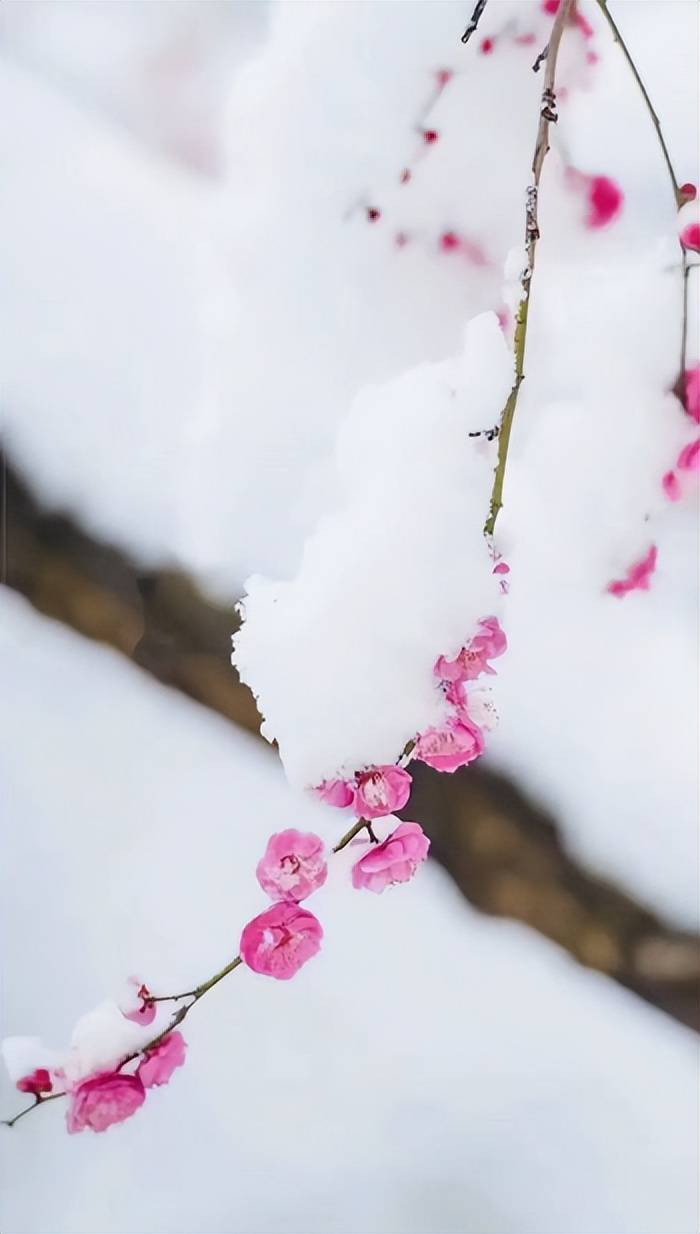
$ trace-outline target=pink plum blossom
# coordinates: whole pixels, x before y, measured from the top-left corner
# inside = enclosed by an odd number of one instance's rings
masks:
[[[257,867],[256,874],[263,891],[274,901],[289,901],[298,902],[306,898],[325,883],[327,875],[327,866],[322,839],[313,833],[302,833],[292,828],[271,836],[264,855]]]
[[[51,1092],[53,1088],[53,1083],[49,1070],[42,1068],[38,1068],[32,1073],[22,1077],[16,1082],[16,1087],[19,1091],[36,1095]]]
[[[485,746],[482,730],[468,717],[467,712],[461,712],[459,718],[449,718],[443,727],[429,729],[418,737],[413,756],[436,770],[451,773],[475,760],[483,753]]]
[[[700,469],[700,438],[695,441],[685,446],[680,453],[677,460],[677,467],[682,471],[696,471]]]
[[[453,661],[441,655],[435,665],[434,672],[441,680],[450,682],[474,680],[482,674],[494,675],[495,671],[487,661],[503,654],[507,648],[507,639],[496,617],[481,618],[479,632],[459,653]]]
[[[409,798],[411,786],[411,777],[407,771],[394,765],[385,765],[376,767],[358,775],[354,799],[354,808],[358,816],[370,820],[394,813],[405,805]]]
[[[607,587],[607,591],[620,599],[634,590],[649,590],[651,577],[655,571],[658,557],[658,550],[653,544],[643,559],[630,567],[625,578],[611,582]]]
[[[684,204],[694,201],[697,196],[697,187],[691,182],[687,182],[679,187],[679,196],[682,200]]]
[[[686,226],[681,233],[680,238],[680,242],[685,249],[689,249],[696,252],[700,252],[700,223],[694,223]]]
[[[282,902],[276,904],[249,922],[243,929],[240,944],[241,955],[247,966],[256,972],[280,980],[290,980],[307,961],[318,953],[323,935],[322,927],[314,915],[294,903]]]
[[[123,1016],[127,1019],[140,1025],[147,1026],[152,1023],[156,1015],[156,1005],[152,1002],[147,1001],[151,996],[148,987],[137,978],[132,976],[129,980],[129,986],[133,988],[133,997],[129,998],[128,1002],[125,1007],[120,1007]]]
[[[145,1101],[145,1090],[141,1077],[117,1072],[105,1072],[86,1079],[73,1088],[69,1096],[70,1104],[66,1116],[68,1133],[73,1134],[81,1132],[87,1128],[95,1132],[103,1132],[113,1125],[124,1121],[135,1113]]]
[[[587,226],[592,229],[600,229],[610,224],[618,216],[622,209],[624,198],[622,191],[615,181],[606,176],[596,176],[589,179],[587,195],[589,210],[586,220]]]
[[[318,794],[325,803],[340,808],[344,808],[352,804],[354,799],[354,787],[352,783],[341,780],[324,781],[316,790]]]
[[[675,502],[680,501],[682,494],[681,485],[674,470],[666,472],[662,479],[662,487],[665,494],[670,501]]]
[[[186,1044],[180,1032],[176,1031],[170,1033],[157,1045],[153,1049],[146,1052],[135,1073],[145,1088],[167,1084],[177,1068],[184,1065],[185,1059]]]
[[[352,883],[355,888],[380,893],[388,886],[409,881],[414,875],[419,864],[426,859],[430,844],[420,825],[414,822],[402,822],[383,843],[372,847],[357,861],[352,870]]]
[[[698,423],[700,423],[700,363],[692,369],[685,372],[685,409],[690,417]]]

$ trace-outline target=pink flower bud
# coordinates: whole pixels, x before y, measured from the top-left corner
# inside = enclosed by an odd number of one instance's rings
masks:
[[[488,55],[493,52],[495,45],[495,40],[487,37],[483,39],[480,45],[480,52],[484,55]]]
[[[453,74],[452,70],[448,69],[439,69],[435,74],[437,83],[440,90],[444,89],[447,84],[452,80]]]
[[[327,876],[327,867],[324,844],[321,838],[312,833],[302,833],[297,830],[289,829],[271,836],[264,855],[257,867],[256,874],[263,891],[274,901],[287,901],[298,902],[306,898],[325,883]]]
[[[307,961],[317,954],[320,949],[323,932],[320,923],[313,914],[293,903],[283,902],[275,905],[249,922],[243,929],[240,944],[240,953],[247,966],[256,972],[280,980],[290,980]]]
[[[679,206],[686,204],[695,200],[697,196],[697,189],[695,185],[689,181],[680,186],[678,193],[679,199]]]
[[[147,986],[136,977],[131,976],[128,980],[130,991],[129,996],[125,998],[120,1008],[122,1015],[127,1019],[135,1023],[147,1026],[152,1023],[156,1015],[156,1007],[154,1003],[146,1001],[150,998],[150,992]]]
[[[354,801],[354,808],[357,815],[370,820],[394,813],[405,805],[409,798],[411,786],[411,776],[406,770],[393,765],[387,765],[373,768],[368,771],[358,775]]]
[[[352,887],[380,893],[388,886],[409,881],[414,875],[419,864],[425,860],[428,854],[430,843],[419,824],[414,822],[402,822],[383,843],[371,847],[352,868]]]
[[[16,1087],[20,1092],[36,1095],[51,1092],[53,1088],[53,1084],[50,1073],[47,1069],[40,1068],[28,1075],[21,1077],[16,1083]]]
[[[108,1072],[93,1076],[79,1083],[70,1093],[70,1102],[66,1117],[68,1134],[80,1133],[87,1128],[98,1133],[103,1132],[113,1125],[124,1121],[135,1113],[145,1101],[145,1091],[143,1083],[138,1075],[123,1074],[119,1072]]]
[[[439,134],[437,130],[433,129],[423,130],[422,134],[424,143],[427,145],[435,144],[439,139]]]
[[[145,1088],[164,1085],[168,1083],[175,1070],[184,1064],[185,1060],[186,1044],[180,1032],[176,1031],[170,1033],[157,1045],[153,1049],[146,1052],[135,1073]]]
[[[680,241],[685,249],[689,249],[696,252],[700,252],[700,224],[694,223],[685,227],[681,233],[680,237]]]
[[[367,217],[369,222],[374,222],[378,221],[381,217],[381,212],[378,208],[374,207],[367,207],[366,211]]]

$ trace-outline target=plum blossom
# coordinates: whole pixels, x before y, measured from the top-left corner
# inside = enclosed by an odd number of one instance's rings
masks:
[[[270,836],[265,853],[257,867],[256,874],[263,891],[274,901],[289,901],[298,902],[306,898],[325,883],[327,875],[327,867],[324,844],[321,838],[312,833],[302,833],[293,828]]]
[[[481,620],[479,633],[462,649],[454,660],[450,660],[444,656],[440,656],[435,665],[434,672],[443,681],[450,682],[474,680],[482,674],[494,675],[495,671],[488,662],[504,653],[507,648],[507,639],[496,617],[489,617]]]
[[[372,768],[357,777],[354,799],[354,808],[358,816],[370,820],[394,813],[405,805],[410,795],[411,777],[405,770],[393,765],[385,765]]]
[[[658,557],[658,551],[655,545],[652,545],[643,559],[630,567],[625,578],[611,582],[607,587],[607,591],[620,599],[634,590],[649,590],[651,577],[655,571]]]
[[[436,770],[451,773],[475,760],[483,753],[485,746],[482,730],[469,718],[465,710],[459,716],[448,719],[442,727],[428,729],[418,737],[414,751],[414,757]]]
[[[38,1068],[32,1073],[24,1076],[17,1080],[16,1087],[19,1091],[38,1096],[44,1093],[52,1092],[53,1086],[53,1081],[50,1072],[44,1068]]]
[[[322,927],[314,915],[294,903],[282,902],[276,904],[252,920],[243,929],[240,944],[240,953],[247,966],[256,972],[280,980],[290,980],[307,961],[318,953],[323,935]]]
[[[69,1097],[70,1102],[66,1117],[68,1133],[73,1135],[87,1129],[98,1133],[103,1132],[113,1125],[124,1121],[135,1113],[145,1101],[145,1089],[140,1076],[111,1071],[92,1076],[73,1087]]]
[[[355,888],[380,893],[388,886],[409,881],[414,875],[419,864],[427,858],[430,844],[420,825],[414,822],[402,822],[382,843],[369,849],[354,865],[352,871],[352,883]]]
[[[136,1074],[145,1088],[167,1084],[176,1069],[185,1063],[186,1042],[179,1031],[170,1032],[158,1045],[145,1053],[137,1069]]]

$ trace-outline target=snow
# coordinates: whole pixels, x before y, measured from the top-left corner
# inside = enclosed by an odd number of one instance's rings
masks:
[[[357,400],[339,431],[336,510],[326,515],[306,544],[299,574],[290,581],[250,579],[242,605],[244,623],[234,642],[234,663],[255,694],[265,722],[261,731],[271,741],[276,739],[289,780],[298,787],[349,777],[367,765],[392,763],[414,735],[446,718],[447,708],[432,669],[441,653],[453,658],[498,604],[498,587],[482,530],[491,488],[495,448],[467,435],[497,421],[513,382],[513,359],[493,312],[474,319],[467,327],[464,349],[454,360],[413,370],[385,386],[370,388]]]
[[[242,73],[229,35],[243,6],[129,5],[53,6],[4,5],[2,156],[6,183],[0,240],[4,438],[46,501],[71,508],[92,529],[146,561],[175,560],[234,603],[251,573],[288,598],[361,486],[379,487],[367,416],[397,417],[393,398],[459,363],[466,322],[515,298],[538,93],[531,46],[515,45],[509,34],[535,32],[537,52],[550,28],[539,4],[489,0],[480,34],[498,39],[490,57],[459,45],[463,4],[273,5],[251,23],[266,40]],[[474,916],[430,862],[412,886],[365,898],[346,886],[348,852],[314,902],[327,934],[323,952],[285,989],[240,970],[187,1019],[188,1063],[130,1124],[103,1137],[64,1137],[59,1101],[3,1136],[0,1225],[11,1234],[176,1234],[192,1231],[477,1231],[481,1234],[687,1234],[695,1229],[697,1049],[687,1033],[523,929]],[[658,146],[630,72],[590,2],[598,65],[587,66],[582,36],[567,32],[560,63],[569,89],[545,166],[526,367],[496,541],[512,568],[501,614],[511,644],[492,683],[501,720],[487,757],[555,815],[565,841],[591,867],[682,924],[697,922],[697,487],[672,506],[659,487],[690,427],[669,393],[680,348],[677,218]],[[3,688],[2,821],[3,1034],[69,1043],[76,1020],[137,973],[157,991],[187,988],[235,954],[242,924],[262,907],[253,872],[269,831],[297,824],[336,840],[332,813],[287,786],[271,753],[143,677],[117,656],[78,640],[2,591],[0,631]],[[461,640],[485,586],[473,541],[486,517],[485,442],[467,457],[450,449],[441,473],[473,475],[458,497],[470,511],[445,612],[428,611],[413,568],[435,527],[393,540],[405,569],[400,647],[394,622],[387,672],[406,654],[405,705],[357,675],[352,645],[331,715],[370,705],[371,734],[317,728],[319,766],[396,756],[408,702],[423,716],[429,641]],[[679,0],[612,4],[658,109],[680,180],[698,181],[697,7]],[[149,95],[152,52],[177,46],[193,12],[213,14],[194,73]],[[566,165],[620,182],[625,210],[606,231],[586,231],[582,197],[567,186]],[[399,479],[433,449],[428,422],[410,416],[411,433],[394,441],[383,481],[405,512]],[[660,559],[650,592],[616,600],[604,590],[654,540]],[[280,736],[294,778],[317,778],[305,730],[295,735],[290,712]],[[356,604],[365,618],[373,596],[344,573],[349,607],[333,611],[339,643],[352,644]],[[697,274],[690,274],[689,363],[698,362]],[[439,245],[448,230],[482,249],[486,265]],[[190,122],[214,157],[195,176]],[[438,97],[434,73],[445,66],[456,74]],[[281,637],[291,678],[297,670],[286,628]],[[3,1077],[2,1111],[19,1097]],[[419,132],[428,123],[440,133],[428,149]],[[430,416],[448,413],[431,386]]]
[[[696,1227],[696,1046],[693,1036],[521,927],[476,916],[430,862],[412,884],[376,897],[352,891],[346,851],[312,904],[326,932],[322,953],[285,987],[241,969],[207,997],[185,1023],[188,1063],[129,1123],[102,1136],[67,1137],[60,1101],[31,1115],[2,1138],[0,1225],[11,1234],[176,1234],[382,1231],[510,1234],[691,1234]],[[2,937],[22,936],[22,948],[5,948],[3,1028],[10,1034],[40,1029],[47,1040],[66,1040],[77,1014],[113,991],[128,972],[139,972],[157,992],[188,987],[234,955],[243,922],[262,907],[254,872],[267,832],[292,824],[334,835],[327,812],[288,789],[273,755],[223,722],[142,676],[124,660],[35,615],[20,598],[1,592],[1,676],[14,708],[2,710],[2,781],[14,861],[2,863],[0,905]],[[23,1101],[3,1077],[0,1101],[8,1113]],[[31,895],[18,872],[32,870]]]

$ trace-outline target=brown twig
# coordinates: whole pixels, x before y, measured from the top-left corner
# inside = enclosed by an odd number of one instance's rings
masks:
[[[478,0],[473,11],[470,21],[461,37],[461,42],[466,45],[477,29],[480,20],[486,7],[488,0]]]
[[[597,0],[598,6],[611,30],[614,40],[619,46],[639,89],[655,130],[673,191],[675,206],[679,211],[685,201],[661,127],[660,121],[635,62],[605,0]],[[683,388],[687,353],[688,296],[689,261],[687,251],[679,240],[681,252],[682,300],[682,317],[679,379]]]
[[[497,460],[488,516],[484,530],[487,536],[493,535],[498,514],[503,504],[503,489],[510,437],[520,387],[524,378],[524,365],[529,305],[539,229],[538,222],[538,195],[542,169],[549,146],[549,126],[557,121],[555,83],[555,75],[559,49],[564,29],[574,0],[561,0],[546,50],[546,67],[532,167],[532,180],[526,191],[525,229],[526,265],[521,277],[522,294],[516,320],[514,343],[515,359],[515,379],[501,417]],[[536,67],[542,62],[539,56]]]

